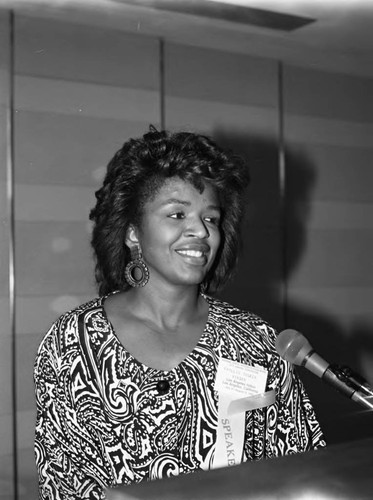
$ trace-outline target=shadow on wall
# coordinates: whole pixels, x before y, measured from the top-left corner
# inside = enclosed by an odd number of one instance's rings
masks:
[[[373,383],[371,362],[373,358],[373,325],[357,321],[350,331],[346,331],[337,318],[301,301],[292,300],[287,302],[285,308],[281,290],[283,278],[289,283],[294,271],[301,262],[307,243],[307,209],[312,201],[312,191],[316,181],[316,169],[305,156],[289,149],[286,153],[287,201],[285,209],[286,225],[284,232],[279,191],[278,156],[277,142],[260,137],[234,136],[217,129],[214,136],[218,143],[231,149],[248,160],[251,176],[251,183],[248,194],[247,216],[243,228],[243,250],[235,276],[219,296],[225,300],[260,315],[278,330],[293,328],[303,333],[317,352],[330,363],[345,364],[365,376]],[[342,395],[303,368],[297,368],[311,398],[327,440],[329,444],[373,436],[373,414]]]

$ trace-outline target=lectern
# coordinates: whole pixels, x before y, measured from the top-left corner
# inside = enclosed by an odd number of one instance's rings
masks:
[[[191,474],[168,479],[144,483],[111,491],[115,496],[109,496],[109,500],[240,500],[253,499],[260,500],[314,500],[339,499],[348,500],[373,499],[373,438],[331,446],[320,450],[256,462],[248,462],[238,466]]]

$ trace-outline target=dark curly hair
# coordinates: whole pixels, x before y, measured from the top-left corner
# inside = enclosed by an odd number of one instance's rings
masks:
[[[166,179],[176,176],[190,183],[202,193],[205,183],[210,184],[217,192],[222,212],[220,249],[204,283],[205,290],[216,291],[229,279],[236,263],[240,242],[239,226],[243,215],[244,191],[249,182],[248,169],[243,160],[229,151],[219,147],[209,138],[203,135],[187,132],[170,133],[165,131],[157,131],[153,126],[142,138],[128,140],[109,162],[106,175],[102,186],[96,193],[96,206],[90,211],[90,218],[94,223],[92,241],[96,262],[95,274],[100,294],[104,295],[117,290],[126,290],[128,286],[124,278],[126,266],[130,259],[129,250],[125,243],[126,233],[130,224],[138,225],[141,220],[144,204],[153,197]]]

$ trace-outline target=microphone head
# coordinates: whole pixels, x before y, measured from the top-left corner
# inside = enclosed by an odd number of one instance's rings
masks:
[[[276,349],[279,355],[284,359],[295,365],[302,365],[309,353],[313,350],[312,347],[306,338],[299,332],[295,330],[291,329],[287,329],[279,333],[276,339]]]

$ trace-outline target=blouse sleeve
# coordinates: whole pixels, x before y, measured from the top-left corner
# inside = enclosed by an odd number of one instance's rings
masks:
[[[319,448],[325,446],[325,440],[318,421],[313,407],[300,378],[292,365],[278,356],[276,352],[275,358],[276,360],[275,365],[277,420],[276,430],[274,438],[275,449],[275,455],[285,455]]]
[[[80,455],[82,462],[84,454],[78,442],[73,442],[69,438],[64,417],[66,410],[63,403],[64,392],[59,375],[61,363],[56,337],[57,327],[55,323],[46,335],[40,346],[36,359],[34,369],[34,377],[37,411],[35,438],[35,453],[39,482],[39,500],[83,500],[87,499],[98,500],[103,500],[105,496],[103,489],[87,472],[77,459]]]

